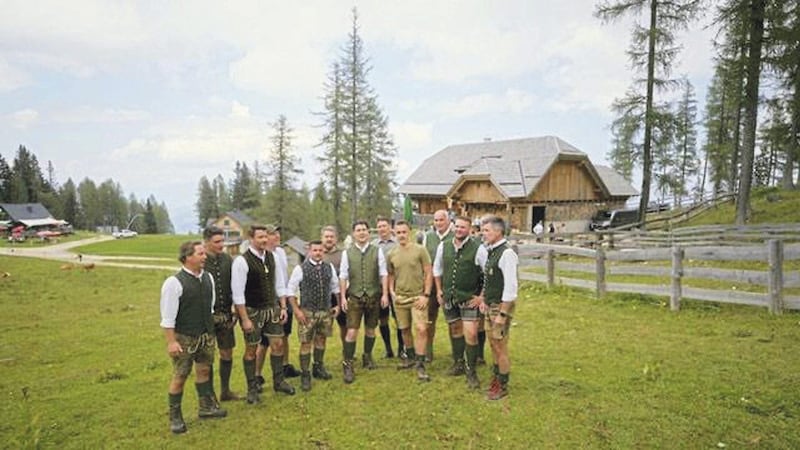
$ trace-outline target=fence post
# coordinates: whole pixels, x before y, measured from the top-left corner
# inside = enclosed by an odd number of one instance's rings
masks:
[[[672,272],[671,276],[672,280],[671,286],[670,309],[677,312],[680,308],[681,298],[682,293],[681,280],[683,273],[683,266],[682,261],[684,253],[683,249],[678,246],[672,246]]]
[[[783,309],[783,294],[782,290],[783,286],[783,241],[779,240],[768,240],[768,259],[769,267],[768,282],[769,286],[768,303],[768,307],[771,314],[781,314]]]
[[[552,289],[555,285],[555,251],[552,249],[548,249],[547,254],[547,279],[548,287]]]
[[[605,276],[606,272],[605,265],[606,258],[605,256],[605,252],[602,247],[596,248],[596,288],[598,300],[604,297],[606,293],[606,287]]]

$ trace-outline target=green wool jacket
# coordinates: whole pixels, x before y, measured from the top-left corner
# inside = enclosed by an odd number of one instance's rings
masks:
[[[195,277],[184,270],[180,270],[175,276],[181,284],[183,292],[179,300],[179,305],[175,325],[175,332],[184,335],[196,337],[204,333],[214,333],[213,319],[211,311],[212,306],[213,288],[210,274],[204,271],[200,279]]]
[[[485,266],[484,275],[485,290],[484,295],[486,304],[495,304],[501,302],[502,295],[504,288],[504,282],[503,273],[499,266],[499,261],[504,251],[509,247],[507,241],[500,245],[488,251],[488,258]]]
[[[442,277],[442,286],[445,298],[455,300],[460,303],[469,300],[474,296],[480,294],[483,283],[483,274],[480,267],[475,264],[476,254],[481,244],[474,239],[468,238],[461,248],[456,250],[451,240],[443,245],[442,260],[443,264]]]

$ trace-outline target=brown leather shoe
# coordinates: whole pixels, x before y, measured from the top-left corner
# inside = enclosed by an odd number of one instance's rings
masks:
[[[228,390],[223,390],[220,396],[220,401],[237,401],[242,400],[242,397],[240,396],[236,393],[232,391]]]

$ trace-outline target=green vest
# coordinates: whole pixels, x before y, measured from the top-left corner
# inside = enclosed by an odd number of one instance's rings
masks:
[[[441,239],[436,231],[433,230],[426,233],[425,241],[425,245],[432,262],[435,260],[435,257],[438,246],[441,242],[452,242],[454,233],[450,229]],[[437,294],[435,282],[431,287],[431,300],[436,302]]]
[[[347,291],[347,296],[360,297],[367,296],[371,298],[375,298],[381,296],[382,290],[378,262],[378,247],[370,244],[363,253],[354,245],[347,249],[347,255],[349,267],[349,285]]]
[[[489,250],[487,261],[485,265],[484,275],[485,291],[484,289],[485,302],[489,304],[501,303],[502,295],[504,288],[504,282],[503,273],[499,266],[499,261],[504,251],[509,248],[507,241],[502,244]]]
[[[204,333],[214,333],[213,319],[211,311],[213,291],[211,278],[208,272],[203,272],[200,280],[184,270],[180,270],[175,276],[182,285],[182,294],[179,299],[179,306],[175,324],[175,332],[183,335],[198,336]]]
[[[480,245],[475,239],[467,238],[460,249],[456,250],[451,240],[443,245],[442,260],[443,264],[442,277],[442,285],[445,298],[449,300],[454,299],[460,303],[470,299],[481,292],[483,277],[480,266],[475,264],[476,255]]]
[[[243,257],[248,265],[248,270],[247,279],[245,287],[245,303],[247,307],[262,309],[272,308],[278,306],[278,298],[275,285],[275,260],[272,252],[265,252],[265,260],[263,261],[248,249],[243,253]]]
[[[436,231],[430,231],[426,234],[425,243],[426,248],[432,261],[435,259],[436,252],[438,245],[442,242],[448,242],[452,241],[454,233],[451,229],[446,233],[444,237],[440,239]]]
[[[230,315],[232,302],[231,279],[232,257],[225,252],[215,255],[208,253],[205,265],[205,270],[213,276],[215,285],[216,297],[214,307],[214,313],[218,314],[222,313]]]

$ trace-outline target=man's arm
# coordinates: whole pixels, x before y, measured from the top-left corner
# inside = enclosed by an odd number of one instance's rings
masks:
[[[342,311],[347,312],[347,299],[346,295],[349,279],[349,262],[346,250],[345,252],[342,252],[341,257],[339,275],[339,306]]]
[[[389,294],[388,275],[387,264],[386,259],[382,250],[379,246],[378,249],[378,260],[379,272],[381,284],[381,307],[385,308],[389,306]]]
[[[253,326],[247,314],[245,303],[245,290],[249,268],[243,256],[237,256],[232,263],[231,276],[231,285],[233,302],[240,320],[241,327],[244,332],[252,332]]]
[[[501,314],[498,316],[504,323],[513,304],[517,297],[518,285],[517,275],[518,259],[516,253],[510,249],[506,249],[501,256],[498,265],[503,274],[504,288],[502,293],[500,306]]]
[[[170,276],[162,285],[160,301],[161,321],[161,326],[164,330],[165,338],[167,342],[167,352],[172,358],[183,351],[180,345],[177,341],[174,328],[179,306],[179,300],[182,294],[182,286],[176,277]]]

